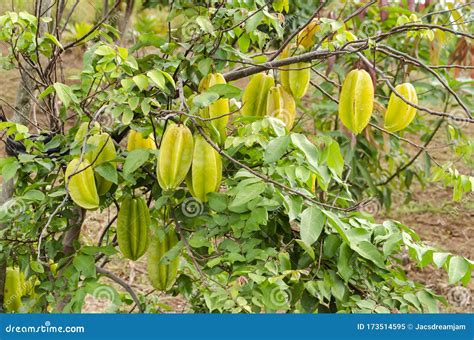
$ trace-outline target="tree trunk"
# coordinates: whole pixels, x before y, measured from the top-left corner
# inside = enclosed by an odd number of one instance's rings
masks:
[[[123,44],[126,38],[126,31],[128,28],[133,11],[134,6],[135,4],[135,0],[126,0],[126,7],[122,17],[119,22],[118,28],[121,33],[122,33],[121,36],[120,43]]]
[[[31,78],[25,75],[22,75],[17,92],[14,112],[10,121],[24,125],[28,125],[31,111],[31,94],[33,94],[35,89],[35,83]],[[3,306],[4,298],[3,294],[6,276],[7,260],[7,256],[0,256],[0,312],[4,312]],[[0,197],[0,206],[10,200],[14,192],[14,182],[12,178],[2,184],[2,191]],[[51,11],[51,0],[38,0],[35,6],[38,16],[44,13],[47,17]],[[39,23],[39,36],[43,35],[48,28],[46,23]],[[23,67],[31,74],[35,74],[33,68],[28,64]],[[8,228],[8,224],[0,225],[0,229]],[[5,151],[7,155],[12,156],[10,155],[5,147]]]

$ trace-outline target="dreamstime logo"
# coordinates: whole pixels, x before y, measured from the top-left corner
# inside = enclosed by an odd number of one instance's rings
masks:
[[[109,114],[103,113],[98,116],[97,121],[102,127],[106,127],[111,128],[113,125],[115,121],[113,116]]]
[[[470,304],[471,298],[471,293],[469,289],[465,287],[460,286],[456,286],[449,289],[447,296],[450,303],[456,306],[463,307],[467,306]]]
[[[24,201],[20,199],[13,198],[4,203],[4,204],[1,208],[6,216],[10,217],[10,218],[19,216],[20,215],[24,212],[26,211],[26,205]]]
[[[377,34],[381,31],[381,28],[379,24],[375,22],[371,22],[367,21],[369,22],[364,22],[360,27],[358,32],[360,32],[361,37],[366,38],[373,36]]]
[[[283,309],[287,309],[289,306],[291,302],[292,297],[291,292],[288,291],[283,289],[282,288],[277,286],[270,292],[270,300],[273,305],[279,308]]]
[[[362,205],[361,210],[362,211],[370,214],[375,216],[376,215],[378,214],[381,209],[381,206],[379,201],[375,199],[370,199],[369,201]]]
[[[204,209],[203,204],[195,199],[191,197],[186,199],[185,199],[181,205],[181,209],[184,215],[188,217],[196,217],[202,214]]]
[[[284,17],[285,21],[284,26],[285,29],[291,26],[292,26],[293,22],[297,19],[297,16],[295,15],[290,15],[286,17]]]
[[[448,228],[452,225],[452,221],[451,220],[453,216],[456,216],[460,214],[458,207],[451,207],[449,214],[444,214],[440,217],[439,218],[437,222],[441,227]]]
[[[113,193],[109,192],[107,192],[105,196],[105,199],[104,206],[109,206],[113,203],[115,198]]]
[[[449,119],[449,124],[461,130],[465,130],[470,124],[467,120],[462,120],[468,118],[467,117],[466,112],[460,108],[457,108],[450,113],[451,116],[461,119],[461,120]]]
[[[114,289],[110,287],[106,286],[100,286],[93,290],[93,294],[88,294],[85,299],[84,306],[86,310],[90,311],[107,310],[114,309],[116,306],[114,302],[116,297],[116,293]]]
[[[289,111],[285,109],[277,109],[272,112],[271,112],[270,116],[271,116],[283,122],[285,126],[287,126],[291,125],[292,121],[292,113]]]
[[[31,281],[23,281],[25,282],[21,282],[18,288],[15,292],[16,292],[16,294],[12,294],[9,298],[4,301],[4,304],[7,305],[12,304],[14,303],[16,299],[21,299],[23,294],[24,296],[25,292],[27,292],[31,291],[33,287],[32,286],[30,282]]]
[[[195,38],[201,30],[199,26],[196,22],[187,22],[187,23],[183,25],[180,29],[182,35],[185,40],[190,40]]]

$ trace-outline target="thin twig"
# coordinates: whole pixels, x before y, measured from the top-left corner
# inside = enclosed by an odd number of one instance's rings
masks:
[[[98,266],[96,266],[96,271],[101,274],[107,276],[107,277],[121,286],[128,292],[138,307],[140,313],[144,313],[144,310],[136,294],[132,288],[123,280],[110,271]]]

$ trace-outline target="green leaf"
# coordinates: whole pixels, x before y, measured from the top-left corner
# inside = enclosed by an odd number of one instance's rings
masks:
[[[144,98],[142,102],[141,101],[141,106],[140,106],[143,113],[143,114],[148,115],[148,112],[149,114],[151,108],[150,103],[150,99],[148,98]]]
[[[138,87],[141,91],[143,91],[147,88],[149,83],[148,78],[148,77],[142,74],[138,75],[133,77],[134,84],[135,83]]]
[[[130,108],[126,107],[124,107],[124,111],[123,109],[121,120],[124,125],[129,125],[132,121],[134,117],[134,113]]]
[[[140,97],[129,97],[128,102],[131,109],[134,110],[138,107],[140,101]]]
[[[206,75],[210,72],[213,61],[211,58],[205,58],[201,60],[200,60],[198,64],[198,70],[202,73],[200,74]]]
[[[217,93],[211,92],[205,92],[198,95],[193,98],[193,104],[198,107],[200,108],[204,108],[208,106],[219,99],[219,95]]]
[[[242,93],[241,89],[235,86],[228,84],[216,84],[208,89],[206,92],[212,92],[217,93],[220,97],[225,98],[232,98],[239,99]]]
[[[146,162],[148,161],[149,155],[149,151],[145,149],[137,149],[130,152],[129,153],[125,161],[123,169],[124,175],[126,175],[130,174],[136,170]]]
[[[441,268],[444,265],[450,254],[445,252],[437,252],[433,253],[433,262],[437,268]]]
[[[342,173],[344,165],[344,160],[341,154],[339,146],[334,140],[329,146],[329,153],[327,161],[328,167],[332,170],[340,177],[342,176]]]
[[[176,89],[176,85],[174,80],[172,76],[168,73],[163,71],[160,71],[163,75],[173,87],[175,89]]]
[[[304,241],[297,239],[295,239],[296,243],[310,256],[312,260],[315,260],[315,254],[313,248],[307,245]]]
[[[102,247],[96,246],[83,246],[81,249],[81,253],[88,255],[94,255],[102,253],[102,254],[109,255],[113,255],[117,253],[117,251],[114,247],[110,245],[111,246],[100,246]]]
[[[44,273],[44,268],[42,264],[37,261],[30,261],[30,267],[34,272],[39,273]]]
[[[306,136],[302,134],[298,134],[294,133],[295,134],[291,134],[291,140],[295,147],[296,147],[303,152],[306,158],[310,164],[316,171],[319,167],[319,151],[314,144],[309,141]]]
[[[109,46],[105,45],[101,45],[103,46],[100,46],[93,52],[97,55],[105,56],[110,55],[115,55],[115,53],[114,49]]]
[[[300,234],[302,241],[306,243],[309,247],[315,242],[316,242],[320,235],[325,223],[325,217],[319,208],[315,206],[311,206],[303,211],[301,215]]]
[[[353,266],[350,260],[353,253],[349,246],[345,243],[342,243],[339,249],[339,255],[337,261],[337,266],[338,272],[346,282],[348,282],[354,272]]]
[[[449,262],[448,277],[449,275],[449,284],[454,284],[462,279],[466,274],[469,270],[469,265],[468,263],[463,257],[459,256],[452,256]]]
[[[57,39],[54,35],[51,34],[46,32],[45,34],[44,32],[45,37],[49,39],[51,41],[62,50],[64,49],[62,45]]]
[[[290,221],[292,221],[298,218],[299,217],[303,207],[303,198],[300,196],[292,195],[294,196],[285,195],[283,196],[284,200],[284,205],[287,211],[287,214]]]
[[[160,260],[160,264],[163,265],[167,265],[169,264],[180,254],[181,250],[184,246],[183,242],[181,241],[180,241],[176,244],[169,250],[164,254]]]
[[[280,159],[287,151],[290,140],[290,137],[287,135],[278,137],[270,141],[265,149],[264,158],[264,162],[268,164],[268,163],[272,163]]]
[[[21,166],[19,162],[13,157],[9,158],[8,158],[7,162],[3,165],[2,170],[3,181],[7,181],[13,178],[16,174],[18,170]]]
[[[411,303],[417,310],[421,311],[421,306],[419,301],[416,295],[412,293],[407,293],[403,295],[403,298],[407,301]]]
[[[207,195],[209,205],[212,210],[218,212],[222,212],[226,209],[228,204],[227,197],[224,193],[212,192]]]
[[[335,234],[329,234],[324,238],[323,245],[323,253],[324,257],[331,258],[335,257],[340,247],[342,242],[339,236]]]
[[[42,201],[46,198],[45,197],[44,193],[38,190],[33,189],[28,191],[23,195],[23,198],[30,200],[37,201]]]
[[[245,24],[245,28],[246,32],[250,33],[254,33],[254,32],[259,24],[260,26],[260,24],[264,18],[264,13],[263,15],[262,11],[258,11],[257,13],[253,12],[253,13],[249,13],[249,15],[248,19]]]
[[[54,87],[51,85],[50,85],[40,94],[38,95],[39,99],[43,99],[44,98],[50,94],[54,91]]]
[[[105,162],[107,163],[103,163],[93,169],[96,172],[105,179],[115,184],[118,184],[118,176],[117,172],[116,167],[111,164],[110,162]]]
[[[198,16],[195,20],[196,22],[199,26],[204,32],[212,34],[214,33],[214,29],[212,24],[208,18],[204,16]]]
[[[238,45],[241,52],[246,53],[250,47],[251,41],[250,37],[248,33],[246,33],[242,35],[241,36],[238,40]]]
[[[74,257],[73,262],[74,268],[86,277],[96,277],[96,273],[95,260],[94,256],[80,253]]]
[[[368,241],[361,241],[361,242],[357,244],[351,245],[351,248],[363,257],[371,261],[379,267],[383,269],[386,269],[385,262],[385,260],[382,254],[378,249],[376,249],[378,248]]]
[[[334,271],[330,271],[329,279],[330,283],[331,291],[332,295],[339,301],[344,301],[346,296],[346,287],[344,283],[337,275]]]
[[[71,102],[73,102],[77,103],[78,101],[77,97],[74,94],[69,86],[61,83],[54,83],[53,86],[59,98],[62,102],[65,107],[68,108]]]
[[[229,205],[229,210],[241,206],[258,197],[265,191],[266,186],[264,182],[259,181],[259,182],[247,185],[243,189],[238,191],[237,195],[235,197]]]
[[[165,85],[166,81],[161,71],[156,70],[152,70],[148,72],[147,71],[147,76],[155,83],[157,87],[163,90],[165,87]]]
[[[429,313],[437,313],[439,312],[436,300],[434,298],[431,294],[426,291],[422,290],[422,291],[417,292],[416,296],[423,306],[423,308],[426,313],[426,309]]]
[[[339,233],[342,238],[346,243],[350,244],[350,241],[346,233],[346,232],[345,228],[346,224],[340,220],[338,216],[333,213],[329,211],[322,210],[322,211],[328,218],[328,220],[332,227]]]
[[[125,91],[128,92],[132,89],[135,83],[134,82],[132,78],[124,78],[126,79],[122,79],[120,82]]]
[[[128,56],[128,49],[126,48],[122,48],[124,47],[117,46],[118,53],[120,57],[124,60],[126,60]]]

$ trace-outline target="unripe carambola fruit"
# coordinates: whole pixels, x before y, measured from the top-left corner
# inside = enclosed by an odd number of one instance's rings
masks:
[[[157,176],[159,184],[163,190],[174,190],[180,185],[185,178],[191,166],[194,145],[192,133],[187,127],[183,125],[173,124],[167,128],[163,136],[161,144],[160,152],[157,163]]]
[[[310,83],[311,71],[311,64],[306,62],[301,62],[293,64],[280,67],[280,81],[282,85],[294,98],[299,99],[303,97],[306,93],[308,89]],[[280,59],[284,59],[290,57],[290,49],[286,48],[281,54]]]
[[[205,118],[212,118],[221,116],[229,113],[229,100],[226,98],[222,98],[211,104],[206,108],[202,110],[201,115]],[[219,72],[214,74],[209,74],[201,80],[198,88],[200,92],[203,92],[215,85],[222,84],[226,84],[225,78]],[[226,130],[229,119],[229,115],[209,121],[217,130],[220,136],[220,142],[224,143],[227,136],[227,132]]]
[[[316,33],[320,31],[320,28],[318,19],[315,19],[305,27],[297,36],[296,42],[297,46],[302,46],[307,49],[311,48],[315,43],[314,37]]]
[[[385,115],[384,124],[385,129],[391,132],[399,131],[407,127],[413,120],[416,114],[416,108],[411,106],[405,102],[394,93],[392,92]],[[416,105],[418,104],[417,94],[415,88],[409,82],[396,86],[395,90],[408,101]]]
[[[168,264],[159,263],[166,252],[167,252],[178,243],[178,238],[173,228],[170,226],[165,229],[159,230],[151,239],[148,255],[147,266],[148,276],[153,287],[158,290],[165,291],[171,289],[176,279],[180,260],[179,256],[177,256]]]
[[[271,88],[267,100],[267,115],[280,119],[284,122],[289,131],[293,126],[294,121],[296,113],[296,106],[294,98],[280,85]]]
[[[86,136],[89,129],[89,122],[82,122],[75,135],[74,140],[76,142],[78,142],[83,141]],[[100,127],[99,123],[95,122],[94,123],[88,134],[91,136],[100,132]]]
[[[148,247],[149,237],[149,229],[151,222],[149,209],[143,197],[132,198],[131,196],[127,196],[121,203],[117,220],[117,239],[120,250],[125,257],[134,261],[140,258],[146,251]]]
[[[374,93],[374,89],[372,80],[369,74],[364,70],[352,70],[346,77],[343,84],[339,100],[339,118],[346,127],[354,133],[358,134],[366,127],[370,120],[373,111]]]
[[[21,299],[25,294],[25,287],[26,287],[24,274],[17,268],[8,267],[6,271],[5,283],[4,288],[4,306],[6,311],[11,312],[18,312],[22,305]]]
[[[243,116],[254,116],[263,117],[266,113],[266,106],[267,98],[270,88],[274,86],[274,79],[271,75],[267,75],[263,73],[258,73],[251,78],[247,86],[244,91],[242,98],[242,107],[241,112]]]
[[[72,200],[81,207],[85,209],[95,209],[99,207],[99,195],[98,195],[93,171],[89,161],[85,160],[80,163],[78,158],[71,161],[68,165],[65,172],[65,180],[67,184],[67,188]]]
[[[200,135],[196,135],[194,149],[191,171],[186,178],[187,185],[193,197],[194,197],[201,202],[207,202],[207,194],[211,192],[215,192],[219,189],[222,178],[222,161],[220,156],[216,150]]]
[[[135,130],[130,130],[128,137],[127,149],[128,151],[132,151],[136,149],[149,149],[153,150],[156,149],[156,146],[154,138],[153,133],[149,134],[145,139],[142,133]]]
[[[115,146],[111,137],[111,136],[106,133],[101,133],[92,136],[87,139],[87,144],[91,145],[92,149],[85,154],[85,158],[91,163],[93,168],[98,166],[103,163],[108,162],[115,159],[117,155],[116,152]],[[99,174],[95,172],[96,185],[99,196],[106,194],[110,189],[113,183],[104,178]],[[109,163],[113,165],[116,169],[116,163]]]

